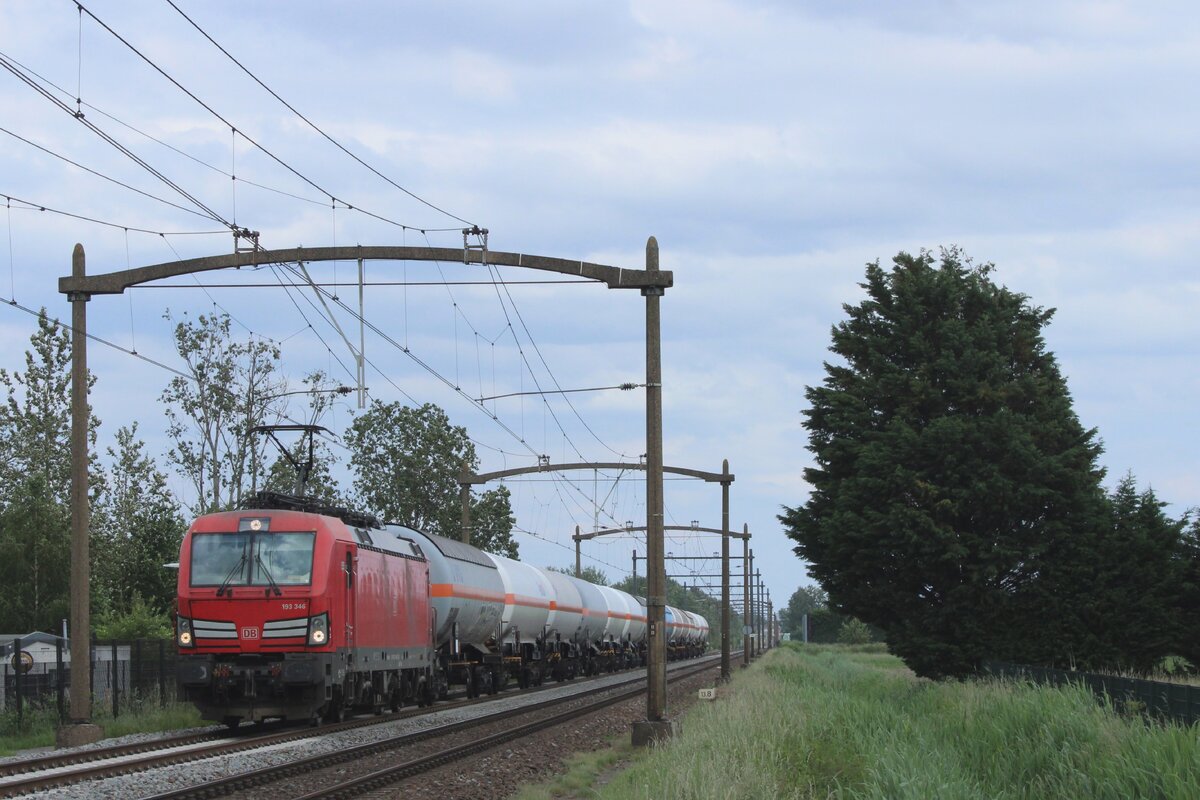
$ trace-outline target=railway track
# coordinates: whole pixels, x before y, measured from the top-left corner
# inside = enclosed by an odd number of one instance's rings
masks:
[[[358,718],[317,728],[294,728],[248,736],[231,735],[227,732],[201,732],[146,742],[80,751],[0,765],[0,798],[11,797],[164,767],[178,765],[292,743],[311,738],[394,722],[441,711],[454,711],[504,698],[524,696],[559,688],[566,684],[550,684],[517,694],[509,693],[438,705],[432,708],[409,708],[393,714]],[[375,747],[383,750],[492,722],[501,717],[570,702],[591,693],[613,691],[613,687],[644,681],[644,673],[634,673],[625,681],[532,704],[519,712],[503,711],[392,738],[324,755],[332,763],[343,763]],[[154,796],[156,800],[175,798],[215,797],[303,772],[299,765],[314,763],[321,756],[280,765]],[[672,674],[697,662],[678,665]],[[711,657],[702,662],[705,668],[711,667]]]

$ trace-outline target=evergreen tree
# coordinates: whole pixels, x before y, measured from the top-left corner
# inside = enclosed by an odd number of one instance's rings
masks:
[[[1138,672],[1148,672],[1165,656],[1176,651],[1180,586],[1184,579],[1180,560],[1184,522],[1172,520],[1163,513],[1163,506],[1151,489],[1138,493],[1134,476],[1126,475],[1109,496],[1110,523],[1103,533],[1100,547],[1101,567],[1097,573],[1093,592],[1094,602],[1090,603],[1088,625],[1097,634],[1096,663]]]
[[[824,385],[807,389],[806,421],[816,465],[804,471],[812,490],[805,506],[786,509],[780,519],[829,596],[832,609],[883,629],[891,649],[921,676],[965,675],[989,657],[1059,661],[1094,655],[1095,643],[1081,625],[1088,597],[1080,592],[1095,577],[1097,540],[1105,512],[1095,430],[1084,430],[1073,412],[1066,384],[1041,335],[1053,312],[1032,306],[1023,296],[991,282],[992,265],[975,266],[954,248],[933,254],[898,254],[890,271],[875,263],[866,266],[865,301],[844,307],[849,318],[834,327],[831,349],[844,363],[826,364]]]
[[[461,530],[461,510],[458,479],[464,470],[473,470],[479,464],[475,449],[464,428],[451,425],[445,412],[434,404],[425,404],[416,409],[399,404],[374,401],[367,411],[356,418],[344,437],[352,452],[350,465],[354,475],[353,486],[360,503],[380,518],[458,540]],[[488,551],[515,558],[518,546],[512,538],[513,517],[507,487],[501,486],[472,499],[472,543]]]
[[[1192,509],[1182,522],[1185,526],[1176,557],[1175,571],[1179,578],[1174,609],[1174,631],[1172,652],[1189,660],[1193,668],[1200,667],[1200,638],[1194,634],[1200,627],[1200,510]]]

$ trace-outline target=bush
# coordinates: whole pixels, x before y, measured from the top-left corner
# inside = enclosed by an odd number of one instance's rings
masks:
[[[838,643],[855,645],[868,643],[872,641],[872,636],[870,628],[863,622],[854,617],[846,619],[837,635]]]
[[[168,615],[151,606],[139,596],[134,596],[130,610],[124,613],[110,613],[102,615],[95,627],[96,636],[100,639],[112,640],[163,639],[169,640],[173,638],[173,627]]]

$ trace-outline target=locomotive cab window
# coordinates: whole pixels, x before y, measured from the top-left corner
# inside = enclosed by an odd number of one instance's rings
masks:
[[[191,585],[224,587],[245,586],[294,586],[311,584],[315,534],[311,532],[240,534],[197,534],[192,537],[191,558]]]

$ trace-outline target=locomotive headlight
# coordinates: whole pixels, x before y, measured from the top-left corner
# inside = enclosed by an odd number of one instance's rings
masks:
[[[195,645],[194,634],[192,628],[191,620],[183,617],[177,617],[177,642],[180,647],[192,647]]]
[[[318,646],[326,644],[329,639],[329,622],[327,613],[323,613],[309,618],[308,638],[307,640],[309,645]]]

